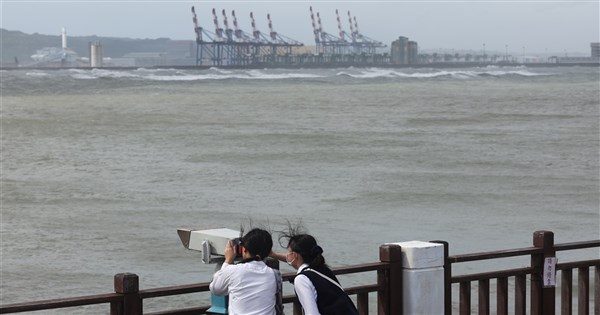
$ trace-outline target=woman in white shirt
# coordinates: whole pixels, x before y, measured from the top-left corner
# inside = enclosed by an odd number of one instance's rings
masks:
[[[351,300],[340,285],[338,280],[329,267],[325,264],[325,260],[322,255],[323,251],[313,236],[306,234],[295,234],[294,229],[290,228],[290,234],[283,234],[281,238],[288,238],[287,253],[271,253],[271,256],[287,263],[298,270],[297,275],[294,279],[294,288],[305,315],[358,315],[358,311]]]
[[[240,250],[243,260],[237,264],[233,264],[237,251],[234,245],[228,242],[225,249],[225,261],[220,270],[215,273],[209,287],[211,292],[218,295],[229,295],[229,301],[228,314],[233,315],[241,314],[248,315],[276,315],[275,309],[277,288],[281,281],[280,273],[267,266],[263,261],[271,253],[273,243],[270,233],[261,229],[253,229],[240,239]]]

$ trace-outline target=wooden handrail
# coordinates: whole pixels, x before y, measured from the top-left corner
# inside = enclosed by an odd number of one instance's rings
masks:
[[[593,240],[591,241],[585,241],[577,242],[565,243],[557,244],[554,246],[556,251],[561,251],[579,249],[591,248],[596,247],[600,247],[600,240]]]
[[[157,288],[141,290],[139,292],[140,298],[144,299],[176,295],[210,291],[209,290],[209,282],[204,282],[206,283],[202,283],[183,285]]]
[[[472,274],[455,276],[452,277],[451,283],[469,282],[473,281],[494,279],[497,278],[508,277],[522,275],[530,274],[534,270],[529,267],[527,268],[520,268],[505,270],[488,272]]]
[[[491,259],[512,257],[519,256],[523,256],[542,253],[542,249],[538,247],[527,247],[521,248],[504,250],[456,255],[449,256],[448,258],[451,263],[455,263],[475,261]],[[590,241],[574,242],[569,243],[555,244],[553,248],[557,251],[562,251],[587,248],[600,247],[600,240],[594,240]]]
[[[121,302],[123,298],[122,294],[112,293],[107,294],[93,295],[67,298],[54,299],[20,303],[0,305],[0,314],[43,310],[63,308],[88,305],[117,302]]]
[[[456,263],[476,261],[493,259],[520,256],[524,256],[541,253],[543,251],[539,248],[535,247],[528,247],[524,248],[512,249],[486,252],[467,254],[455,255],[447,257],[451,263]]]
[[[558,263],[556,266],[556,270],[562,270],[580,268],[590,267],[597,266],[595,267],[600,267],[600,259],[595,259],[597,260],[576,261],[572,262]]]

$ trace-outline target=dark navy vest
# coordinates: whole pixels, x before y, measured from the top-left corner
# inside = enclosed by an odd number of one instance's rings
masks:
[[[334,284],[320,275],[305,268],[299,273],[306,276],[310,279],[317,291],[317,306],[321,315],[358,315],[358,312],[352,301],[344,291]],[[339,284],[339,282],[331,270],[325,267],[320,267],[317,271],[325,275],[335,281]]]

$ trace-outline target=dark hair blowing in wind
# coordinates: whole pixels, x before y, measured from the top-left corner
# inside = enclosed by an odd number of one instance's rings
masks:
[[[283,245],[282,240],[287,240],[287,247],[301,256],[304,262],[308,264],[310,268],[318,268],[321,266],[326,266],[325,259],[322,254],[323,250],[317,243],[316,239],[312,236],[304,232],[303,228],[299,225],[293,226],[288,221],[288,230],[284,232],[280,232],[279,243]]]

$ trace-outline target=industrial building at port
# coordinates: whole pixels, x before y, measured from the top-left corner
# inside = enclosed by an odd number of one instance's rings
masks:
[[[600,63],[600,43],[591,43],[591,57],[561,57],[553,56],[540,59],[526,59],[524,55],[520,60],[507,54],[486,53],[485,48],[480,53],[419,53],[418,42],[401,35],[388,46],[382,42],[367,36],[360,31],[357,18],[347,11],[347,17],[341,18],[339,11],[335,11],[337,23],[337,33],[332,33],[323,29],[320,13],[309,8],[315,45],[307,45],[275,31],[270,14],[267,14],[269,32],[263,32],[257,28],[254,14],[250,12],[251,32],[246,32],[240,27],[234,9],[229,16],[225,10],[219,12],[212,8],[212,26],[208,28],[198,22],[195,7],[191,9],[195,40],[170,40],[162,52],[140,52],[127,54],[119,58],[104,58],[102,52],[102,44],[99,40],[89,43],[89,57],[80,57],[67,47],[65,29],[62,35],[62,48],[43,48],[30,57],[35,60],[34,66],[69,67],[151,67],[158,66],[237,67],[291,66],[300,67],[345,66],[413,66],[417,65],[478,63],[503,64],[540,62],[545,63]],[[344,28],[343,23],[349,26]]]

